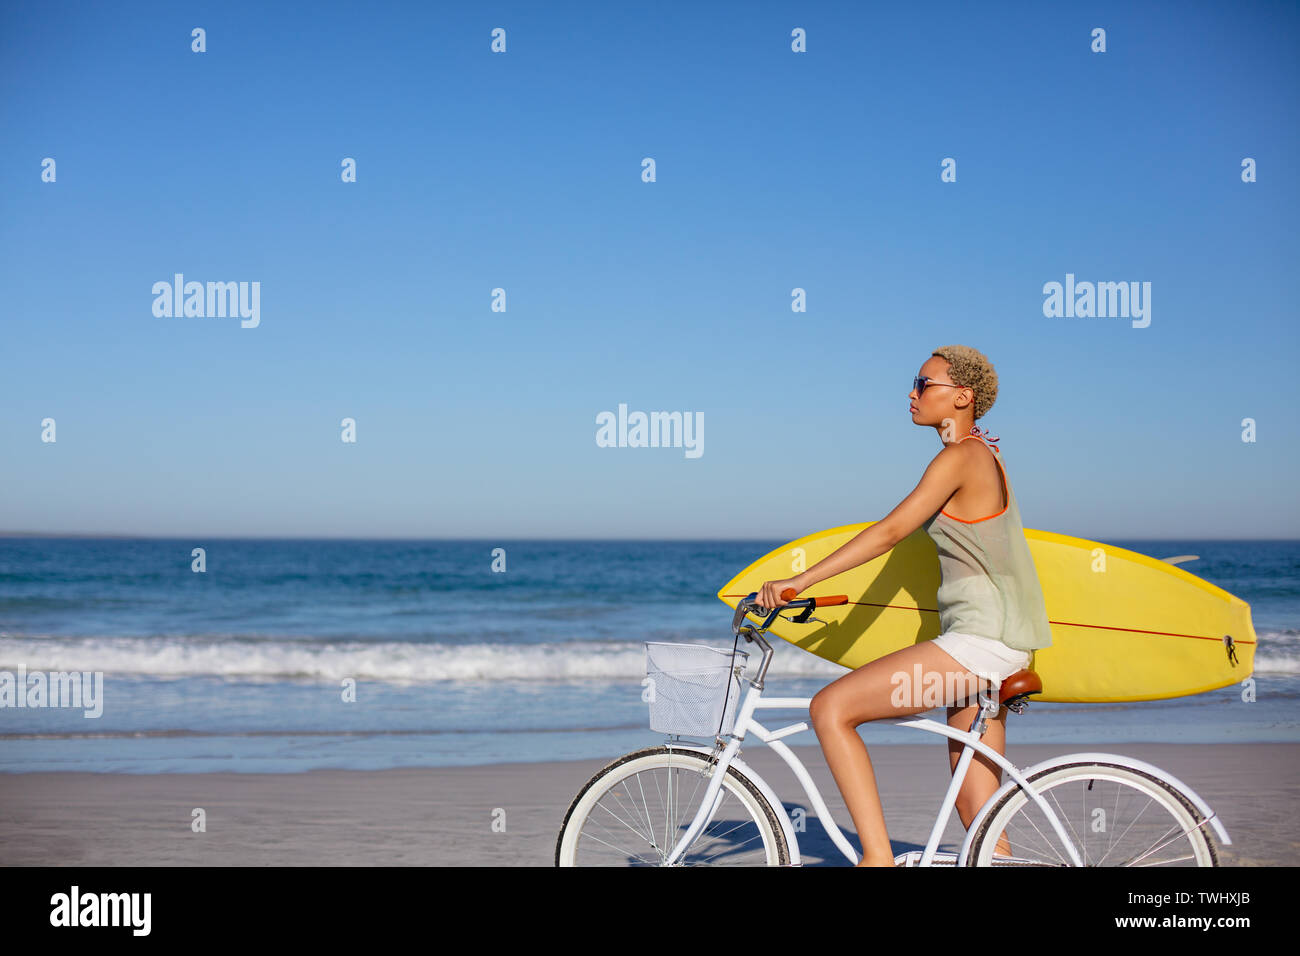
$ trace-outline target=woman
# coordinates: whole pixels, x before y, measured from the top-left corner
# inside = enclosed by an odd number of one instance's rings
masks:
[[[936,542],[941,574],[938,602],[941,635],[884,656],[833,682],[813,697],[810,710],[813,726],[863,845],[862,866],[895,865],[870,759],[856,728],[864,721],[922,713],[934,705],[921,697],[936,671],[947,696],[949,725],[967,731],[979,708],[975,697],[956,699],[962,687],[997,687],[1012,673],[1030,666],[1032,650],[1052,644],[1042,593],[1024,535],[1019,512],[997,449],[973,422],[988,411],[997,395],[997,375],[984,355],[967,346],[949,346],[935,350],[921,368],[909,397],[913,423],[935,428],[945,446],[928,466],[918,485],[892,512],[797,577],[765,583],[757,599],[765,608],[784,606],[779,593],[792,586],[797,592],[877,557],[922,526]],[[955,804],[963,825],[969,829],[975,814],[1001,783],[1001,769],[986,757],[975,754]],[[1001,708],[982,741],[1000,754],[1004,753],[1006,709]],[[902,699],[917,706],[896,706],[891,701],[902,679],[911,682],[919,662],[923,682]],[[962,745],[949,740],[950,766],[955,771]],[[996,847],[1003,856],[1011,853],[1004,837]]]

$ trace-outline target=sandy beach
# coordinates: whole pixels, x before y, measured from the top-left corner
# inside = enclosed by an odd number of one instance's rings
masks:
[[[121,866],[302,866],[397,865],[552,866],[557,831],[574,794],[608,760],[595,760],[376,771],[314,771],[296,774],[180,774],[146,775],[75,773],[11,774],[0,778],[0,865]],[[1234,843],[1222,849],[1222,865],[1292,865],[1300,851],[1300,744],[1239,744],[1207,745],[1125,744],[1121,747],[1013,745],[1007,755],[1021,767],[1061,752],[1118,751],[1158,765],[1188,783],[1219,813]],[[872,751],[895,853],[923,847],[949,777],[943,745],[877,746]],[[807,804],[792,774],[772,751],[760,746],[741,755],[773,784],[789,809]],[[851,823],[818,747],[794,747],[813,775],[841,827]],[[800,837],[806,865],[847,865],[809,812],[808,831]],[[191,832],[191,813],[197,807],[206,813],[206,833]],[[944,839],[959,846],[963,832],[954,815]]]

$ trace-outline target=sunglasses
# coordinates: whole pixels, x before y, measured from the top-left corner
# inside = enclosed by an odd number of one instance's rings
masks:
[[[924,394],[925,388],[929,386],[964,387],[950,383],[941,383],[932,381],[927,377],[919,376],[914,379],[913,389],[917,392],[918,397]]]

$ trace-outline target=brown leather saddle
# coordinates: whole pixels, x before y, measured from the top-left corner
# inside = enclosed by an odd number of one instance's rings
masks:
[[[1028,669],[1021,669],[1000,682],[999,703],[1015,713],[1023,713],[1030,695],[1042,693],[1042,681],[1037,673]]]

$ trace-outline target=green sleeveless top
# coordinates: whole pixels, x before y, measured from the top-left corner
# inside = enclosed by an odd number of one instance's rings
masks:
[[[1001,512],[974,520],[957,519],[941,509],[922,525],[935,542],[940,564],[941,584],[937,594],[941,633],[952,631],[997,640],[1014,649],[1028,652],[1051,645],[1052,641],[1040,582],[1029,550],[1014,493],[1009,486],[999,449],[988,442],[977,426],[962,441],[975,437],[985,441],[997,462],[1005,490],[1006,504]]]

